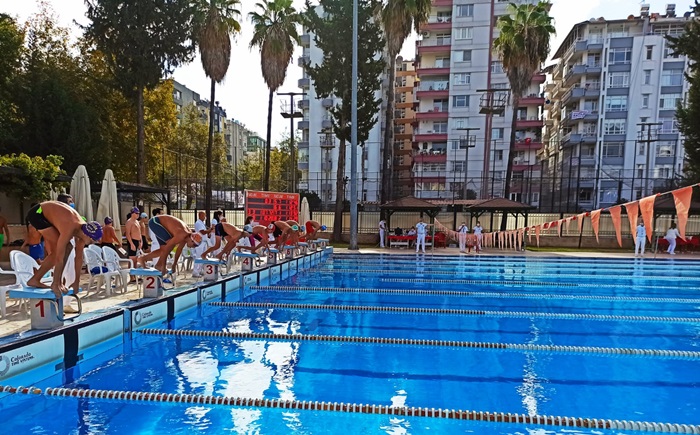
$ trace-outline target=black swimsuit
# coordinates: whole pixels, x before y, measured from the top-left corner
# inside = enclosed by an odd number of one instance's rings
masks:
[[[224,229],[224,227],[222,223],[218,223],[215,227],[215,235],[219,237],[224,237],[228,236],[228,235]]]
[[[37,204],[28,211],[26,218],[26,222],[31,225],[37,230],[43,230],[49,228],[53,226],[45,217],[41,208],[41,204]]]

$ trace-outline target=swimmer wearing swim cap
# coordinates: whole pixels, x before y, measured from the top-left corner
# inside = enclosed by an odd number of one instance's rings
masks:
[[[285,222],[290,226],[291,231],[289,235],[290,240],[289,244],[294,246],[298,246],[299,240],[300,229],[301,227],[297,221],[293,220],[289,220]]]
[[[306,235],[305,237],[307,242],[318,238],[318,234],[317,234],[319,230],[323,231],[327,230],[324,224],[323,227],[321,224],[312,220],[310,220],[305,223],[306,229]]]
[[[145,266],[146,262],[153,258],[159,258],[155,267],[165,275],[168,271],[166,267],[166,261],[170,253],[175,249],[175,254],[171,273],[176,273],[179,259],[185,246],[192,248],[196,247],[202,243],[202,235],[198,232],[193,231],[181,220],[173,216],[167,215],[159,215],[151,218],[148,223],[148,227],[154,234],[159,244],[159,248],[147,254],[137,258],[137,265]]]

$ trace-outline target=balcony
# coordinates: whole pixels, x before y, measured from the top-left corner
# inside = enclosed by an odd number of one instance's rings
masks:
[[[532,78],[532,82],[534,83],[538,83],[540,84],[545,82],[546,80],[546,75],[543,73],[535,73]]]
[[[310,78],[302,78],[298,80],[298,87],[304,89],[308,89],[310,85]]]
[[[429,98],[445,98],[449,97],[449,81],[445,80],[446,81],[438,81],[422,82],[418,88],[416,95],[418,99]]]
[[[582,87],[578,86],[571,89],[565,93],[562,99],[562,104],[567,105],[571,99],[578,100],[582,98],[598,98],[600,95],[600,89],[598,84],[587,84]]]
[[[330,117],[325,117],[322,121],[321,126],[323,130],[332,128],[334,126]]]
[[[301,149],[304,148],[308,149],[309,148],[309,144],[308,140],[304,141],[304,140],[297,142],[297,147]]]
[[[451,49],[451,42],[450,38],[443,38],[438,40],[432,39],[420,40],[416,41],[416,50],[419,55],[422,55],[427,53],[442,54],[449,54]]]
[[[426,31],[451,30],[452,26],[452,16],[430,16],[426,23],[421,24],[420,29],[421,32]]]
[[[448,6],[450,6],[450,8],[453,4],[453,0],[433,0],[432,3],[433,7]]]
[[[303,109],[308,109],[310,104],[310,100],[308,99],[301,99],[303,100],[299,100],[297,104],[298,104],[298,108]]]
[[[579,110],[575,111],[571,111],[570,113],[564,113],[565,116],[563,120],[565,125],[570,125],[576,123],[580,121],[597,121],[599,116],[598,111],[584,110]]]
[[[588,76],[600,76],[602,69],[600,63],[593,63],[589,65],[587,64],[576,64],[571,66],[567,72],[564,79],[566,84],[570,83],[576,79],[580,79],[584,74]]]
[[[424,151],[416,152],[413,157],[413,161],[416,163],[446,163],[447,159],[446,151],[434,150],[431,151]]]
[[[438,107],[438,110],[432,109],[425,112],[416,112],[416,120],[438,120],[447,119],[449,115],[449,110],[440,110]]]
[[[328,108],[333,107],[334,103],[333,99],[331,98],[324,98],[322,101],[322,105],[324,108]]]
[[[303,55],[298,58],[298,66],[303,67],[305,67],[310,61],[310,56],[306,55]]]
[[[423,130],[416,129],[414,132],[414,142],[446,142],[448,136],[447,132],[442,132],[430,130]]]
[[[407,129],[404,125],[394,126],[394,136],[395,140],[400,140],[411,139],[413,136],[413,132],[409,129]]]
[[[436,65],[434,64],[429,66],[425,66],[421,65],[417,70],[417,76],[440,75],[445,75],[449,74],[450,70],[449,64],[438,64]]]
[[[517,141],[516,139],[515,148],[517,150],[539,150],[543,145],[540,138],[528,138],[523,140]]]
[[[539,106],[544,105],[545,102],[545,98],[536,94],[531,94],[523,98],[522,96],[520,100],[519,101],[519,105],[524,106]]]
[[[565,135],[562,139],[561,144],[564,145],[571,143],[572,144],[577,144],[581,143],[586,144],[594,144],[597,142],[597,138],[596,133],[592,132],[590,133],[569,133]]]
[[[308,129],[309,129],[309,121],[307,120],[300,120],[298,123],[297,128],[301,130]]]
[[[529,117],[520,117],[516,119],[516,129],[535,128],[541,128],[543,125],[543,121],[537,116],[531,116]]]
[[[310,47],[311,38],[310,34],[302,34],[300,37],[301,46],[306,48]]]

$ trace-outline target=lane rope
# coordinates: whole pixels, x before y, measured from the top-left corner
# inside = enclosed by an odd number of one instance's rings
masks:
[[[700,359],[700,352],[696,351],[668,350],[624,348],[607,348],[603,347],[548,345],[460,341],[380,337],[316,335],[240,332],[201,330],[180,330],[148,328],[137,331],[146,335],[153,335],[187,337],[206,337],[243,339],[290,341],[303,341],[382,344],[392,345],[446,347],[499,350],[554,353],[627,356],[660,357],[672,359]]]
[[[0,386],[0,392],[12,394],[56,397],[87,398],[139,402],[175,403],[240,407],[274,408],[366,414],[392,415],[408,417],[420,417],[500,423],[510,423],[560,427],[575,427],[591,429],[630,430],[645,432],[660,432],[690,434],[700,434],[700,425],[621,420],[582,418],[546,415],[531,415],[512,413],[462,410],[420,407],[404,407],[385,405],[335,402],[229,397],[221,397],[198,394],[166,393],[68,388],[49,388]]]
[[[554,287],[602,288],[612,288],[619,289],[621,285],[626,285],[628,284],[605,283],[587,282],[589,283],[567,283],[509,280],[484,280],[462,279],[434,279],[412,278],[380,278],[380,282],[405,283],[419,283],[430,284],[434,283],[449,284],[473,284],[488,285],[511,286],[531,286]],[[684,290],[696,290],[692,287],[684,287],[630,284],[636,289],[661,289]]]
[[[350,293],[389,294],[428,295],[447,296],[470,297],[499,298],[552,299],[577,300],[618,301],[627,301],[661,303],[700,304],[700,299],[686,298],[665,298],[641,297],[578,295],[556,294],[526,293],[507,293],[440,290],[394,289],[350,288],[290,286],[251,286],[251,290],[266,291],[299,292],[317,292]]]
[[[530,312],[473,310],[461,309],[445,309],[414,307],[377,306],[335,305],[313,304],[306,304],[247,302],[211,302],[210,305],[223,307],[272,309],[276,308],[285,309],[336,311],[358,311],[404,313],[441,314],[464,315],[494,317],[536,318],[563,319],[577,319],[607,321],[652,322],[693,323],[700,323],[700,318],[644,316],[602,315],[579,313],[552,313]]]

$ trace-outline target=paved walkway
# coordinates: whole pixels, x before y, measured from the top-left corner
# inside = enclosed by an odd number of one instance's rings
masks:
[[[430,256],[490,256],[499,255],[537,257],[551,257],[555,256],[564,257],[625,258],[634,259],[633,253],[627,252],[596,252],[578,251],[574,252],[522,251],[488,249],[479,254],[460,254],[457,248],[437,248],[433,251],[428,250],[425,255]],[[102,310],[107,310],[129,302],[139,300],[139,295],[134,284],[130,284],[126,293],[107,295],[103,292],[91,295],[82,299],[83,307],[83,314]],[[17,304],[10,299],[6,317],[0,320],[0,337],[6,336],[27,331],[30,325],[29,315],[19,309]],[[334,248],[336,254],[351,253],[401,255],[415,255],[415,251],[411,249],[381,248],[363,248],[358,251],[353,251],[343,248]],[[664,253],[655,255],[648,252],[644,258],[651,259],[700,259],[700,254],[679,254],[672,257]],[[178,288],[183,289],[191,288],[197,280],[188,273],[186,278],[183,273],[177,281]],[[81,280],[83,287],[87,285],[88,276],[84,274]],[[12,284],[4,278],[0,284]]]

